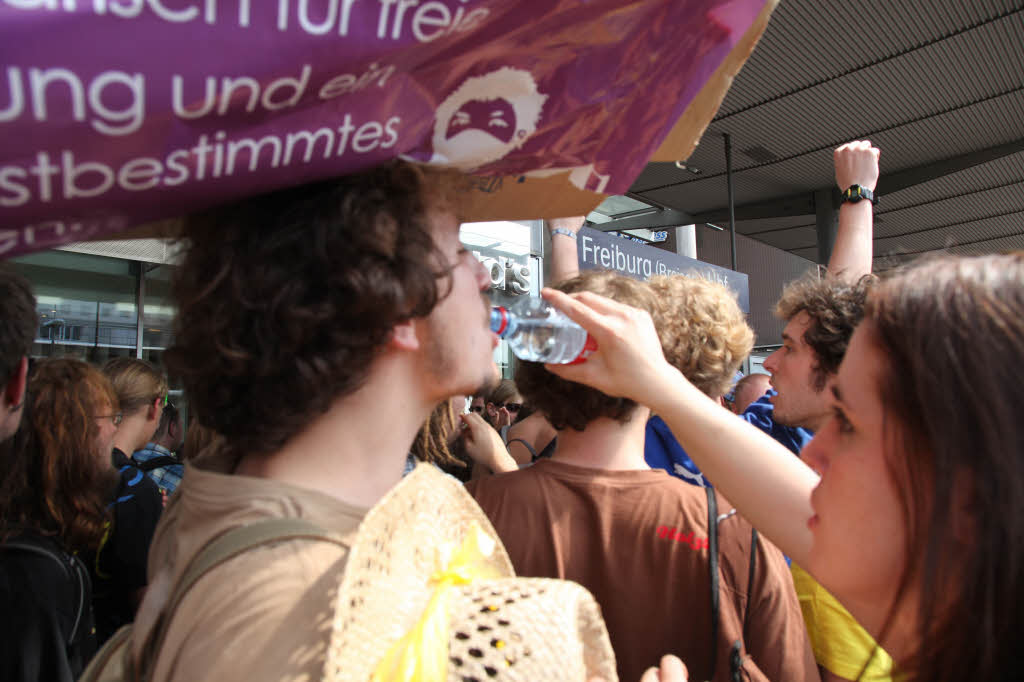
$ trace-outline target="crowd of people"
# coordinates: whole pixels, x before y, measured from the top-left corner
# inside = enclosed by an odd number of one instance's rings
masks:
[[[880,277],[872,274],[872,205],[847,192],[829,264],[786,286],[775,310],[785,324],[781,347],[763,363],[770,375],[737,376],[755,338],[732,293],[715,282],[678,276],[639,281],[606,271],[578,272],[574,256],[580,220],[558,221],[551,231],[554,286],[542,293],[551,304],[587,330],[599,348],[583,362],[563,366],[517,362],[514,380],[499,379],[491,356],[499,340],[489,329],[488,275],[458,239],[459,175],[396,162],[360,174],[257,196],[187,218],[174,288],[178,314],[167,369],[182,380],[193,416],[186,435],[163,373],[140,359],[117,358],[98,368],[75,359],[29,358],[38,323],[31,286],[9,268],[0,268],[0,589],[3,680],[92,680],[118,666],[143,679],[353,679],[346,670],[375,670],[374,679],[497,679],[530,670],[546,679],[699,680],[990,680],[1018,678],[1019,595],[1024,431],[1012,415],[1020,383],[1005,380],[1024,359],[1024,254],[935,258]],[[837,189],[876,189],[879,153],[869,142],[853,142],[834,152]]]

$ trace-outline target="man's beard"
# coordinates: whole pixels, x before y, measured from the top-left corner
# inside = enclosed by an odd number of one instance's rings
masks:
[[[490,377],[487,379],[474,391],[472,395],[479,396],[486,396],[496,389],[501,380],[500,372],[495,364],[492,363],[493,370]]]

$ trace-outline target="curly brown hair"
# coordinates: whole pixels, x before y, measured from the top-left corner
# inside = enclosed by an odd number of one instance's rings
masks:
[[[722,285],[703,278],[678,275],[653,277],[649,283],[666,307],[666,315],[682,317],[686,324],[674,324],[670,326],[675,331],[671,342],[665,346],[666,358],[692,383],[701,391],[713,398],[718,398],[729,391],[736,372],[752,349],[754,335],[733,293]]]
[[[787,322],[802,312],[806,313],[810,321],[803,340],[814,351],[816,359],[812,374],[813,388],[818,391],[823,390],[829,377],[835,375],[845,354],[854,330],[862,319],[868,294],[878,279],[871,275],[866,275],[853,283],[831,275],[822,277],[819,272],[813,272],[788,284],[776,306],[776,315]]]
[[[335,180],[291,188],[251,198],[188,218],[183,230],[185,257],[173,283],[178,306],[174,346],[165,354],[168,367],[182,379],[195,414],[204,425],[223,435],[234,453],[272,453],[329,407],[336,398],[356,390],[366,379],[373,360],[397,323],[427,315],[449,291],[451,267],[431,238],[430,219],[437,212],[456,213],[455,192],[462,187],[452,172],[428,171],[399,161],[379,168]]]
[[[118,409],[117,399],[109,380],[98,370],[83,362],[69,359],[42,360],[35,367],[28,383],[28,394],[22,426],[14,436],[0,446],[5,471],[0,483],[0,525],[7,533],[20,526],[58,537],[70,551],[89,551],[99,546],[108,518],[106,504],[112,481],[116,483],[116,473],[110,466],[110,453],[97,453],[94,446],[98,433],[95,415]]]
[[[557,377],[546,370],[542,363],[516,361],[515,381],[526,402],[545,415],[558,431],[569,427],[581,432],[593,420],[603,417],[609,417],[623,423],[627,423],[638,404],[629,399],[609,396],[595,389]],[[646,283],[607,270],[588,270],[553,287],[567,293],[589,291],[646,311],[654,318],[664,347],[674,337],[675,331],[666,330],[661,323],[663,310],[653,289]]]
[[[37,331],[38,318],[35,299],[28,281],[6,264],[0,264],[0,382],[5,383],[10,380],[22,359],[29,354]]]

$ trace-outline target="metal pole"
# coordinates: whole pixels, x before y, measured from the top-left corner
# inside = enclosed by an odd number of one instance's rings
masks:
[[[137,269],[137,286],[136,295],[137,311],[136,358],[143,358],[144,323],[145,276],[145,263],[136,260]]]
[[[724,134],[726,161],[729,222],[731,254],[731,270],[737,270],[736,242],[735,219],[735,202],[732,169],[732,150],[731,137],[728,133]]]

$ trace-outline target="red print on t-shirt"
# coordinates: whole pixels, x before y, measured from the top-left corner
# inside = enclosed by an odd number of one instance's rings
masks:
[[[658,537],[683,543],[695,550],[707,549],[709,546],[709,539],[696,537],[693,531],[684,532],[676,528],[662,525],[657,528],[657,533]]]

